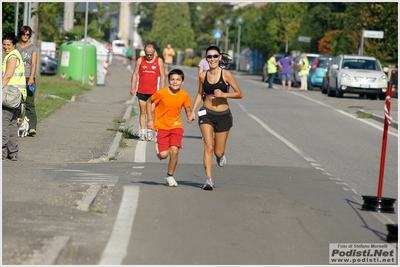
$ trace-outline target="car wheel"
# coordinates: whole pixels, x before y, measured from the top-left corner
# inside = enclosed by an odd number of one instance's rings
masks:
[[[344,93],[339,91],[338,89],[336,92],[336,97],[341,98],[342,98]]]
[[[369,95],[369,98],[372,100],[376,100],[378,97],[378,95],[376,94],[373,94]]]
[[[324,82],[321,87],[320,90],[321,88],[321,93],[324,94],[328,93],[327,92],[327,87],[325,82]]]
[[[330,86],[328,85],[327,91],[327,95],[330,97],[336,96],[335,95],[335,91],[332,91]]]
[[[379,100],[385,100],[386,98],[386,94],[381,94],[377,96],[379,97]]]
[[[365,96],[365,94],[359,94],[360,99],[361,98],[364,98]]]
[[[314,89],[313,85],[309,82],[307,84],[308,90],[314,90]]]

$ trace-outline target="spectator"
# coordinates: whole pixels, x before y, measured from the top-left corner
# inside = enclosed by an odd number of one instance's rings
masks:
[[[309,62],[307,57],[305,53],[302,53],[301,55],[301,59],[298,65],[300,69],[299,76],[300,74],[301,84],[300,91],[307,91],[308,89],[307,81],[307,77],[309,73]]]
[[[184,131],[183,128],[181,116],[181,109],[184,107],[189,124],[193,121],[188,119],[192,112],[190,108],[191,100],[187,92],[180,88],[184,82],[184,73],[178,69],[172,69],[168,75],[169,87],[164,88],[157,91],[148,99],[147,112],[147,125],[148,129],[154,129],[156,134],[156,149],[157,155],[160,160],[165,159],[169,156],[168,170],[166,178],[166,184],[171,187],[179,186],[173,176],[177,165],[179,151],[182,147],[182,140]],[[152,107],[153,103],[155,106],[155,116],[153,121],[153,115]]]
[[[25,114],[29,121],[29,129],[28,134],[33,137],[37,132],[37,119],[35,107],[35,101],[36,81],[36,77],[35,79],[38,57],[38,50],[36,46],[29,42],[29,40],[32,34],[32,29],[28,26],[22,26],[18,33],[19,43],[17,43],[16,48],[20,53],[24,63],[27,89],[27,97],[26,101]]]
[[[277,66],[276,58],[276,54],[275,52],[271,52],[270,55],[270,57],[267,62],[268,79],[268,83],[269,83],[268,89],[272,89],[273,88],[273,84],[277,70],[276,66]]]
[[[291,78],[292,74],[292,70],[294,63],[292,59],[290,57],[288,52],[286,52],[283,58],[281,58],[278,62],[278,63],[280,70],[282,85],[282,89],[285,90],[286,83],[287,81],[288,86],[288,90],[291,91],[291,85],[292,83]]]
[[[126,59],[127,69],[130,70],[131,70],[132,59],[133,53],[133,48],[130,46],[128,46],[128,48],[126,52]]]
[[[26,98],[26,85],[25,70],[22,57],[16,48],[17,42],[17,37],[12,33],[6,33],[2,39],[2,44],[4,53],[4,57],[2,67],[2,89],[4,89],[7,85],[17,87],[23,94],[23,99]],[[18,151],[19,153],[18,138],[18,131],[17,118],[19,109],[6,107],[2,104],[2,158],[3,162],[8,159],[12,161],[17,161]]]
[[[161,88],[164,88],[165,82],[165,76],[163,60],[157,56],[155,56],[155,50],[153,44],[148,44],[144,49],[145,55],[139,58],[136,62],[135,68],[133,74],[132,74],[130,94],[137,96],[140,108],[140,115],[139,120],[140,128],[140,132],[139,136],[141,141],[154,141],[153,131],[149,128],[146,136],[146,119],[147,101],[158,89],[159,79],[160,77]]]

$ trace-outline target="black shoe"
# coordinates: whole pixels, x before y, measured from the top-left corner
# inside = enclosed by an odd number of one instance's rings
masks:
[[[9,160],[13,161],[17,161],[17,157],[15,156],[9,158],[11,159]]]

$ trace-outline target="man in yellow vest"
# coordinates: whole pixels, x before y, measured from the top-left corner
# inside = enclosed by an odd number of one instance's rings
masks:
[[[268,89],[272,89],[273,88],[273,84],[277,70],[277,65],[278,65],[276,61],[276,54],[275,52],[271,52],[270,55],[270,57],[267,62],[268,80],[269,85],[268,88]]]

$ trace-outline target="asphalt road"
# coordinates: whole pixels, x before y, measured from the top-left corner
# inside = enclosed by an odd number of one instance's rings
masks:
[[[20,161],[3,163],[3,264],[145,265],[252,264],[268,265],[277,264],[329,264],[329,243],[385,243],[387,233],[386,224],[397,223],[397,201],[394,214],[361,211],[362,195],[376,195],[382,143],[383,124],[377,120],[357,119],[357,112],[362,109],[378,115],[385,102],[346,96],[342,99],[330,98],[316,91],[301,92],[280,90],[280,84],[270,91],[258,76],[234,74],[244,93],[244,99],[229,101],[235,122],[228,140],[226,152],[228,163],[223,169],[214,165],[215,188],[212,192],[201,190],[205,177],[202,163],[203,144],[197,123],[185,124],[185,136],[175,177],[180,186],[176,188],[166,188],[164,178],[168,161],[159,161],[155,155],[153,143],[121,138],[127,145],[112,151],[119,135],[107,129],[115,127],[115,119],[128,118],[121,126],[138,132],[137,102],[129,94],[130,73],[115,58],[105,87],[96,87],[40,124],[37,137],[21,140]],[[383,197],[398,198],[398,133],[396,128],[391,126],[388,134],[383,193]],[[196,69],[183,67],[185,74],[184,88],[194,97],[196,90]],[[392,99],[392,118],[397,123],[397,99]],[[110,155],[116,156],[116,160],[108,161]],[[93,202],[87,203],[94,191]]]

